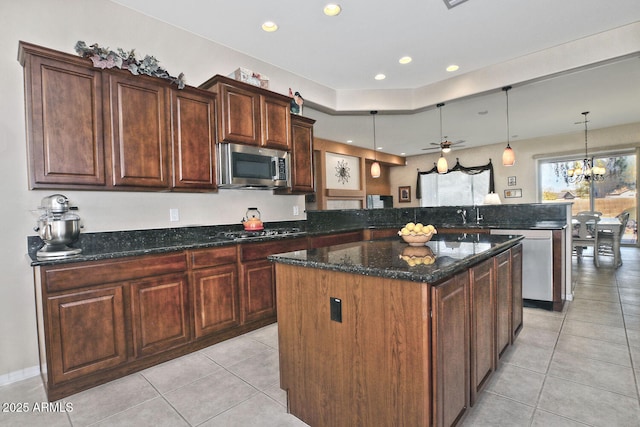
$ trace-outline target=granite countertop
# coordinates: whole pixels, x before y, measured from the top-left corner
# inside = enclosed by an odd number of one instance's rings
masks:
[[[566,221],[555,221],[544,220],[540,221],[523,221],[483,222],[480,223],[470,222],[466,224],[459,223],[455,224],[451,223],[442,223],[438,226],[435,224],[438,228],[474,229],[496,229],[519,230],[560,230],[566,228]]]
[[[78,241],[73,243],[70,247],[83,249],[79,255],[61,258],[38,258],[36,254],[43,244],[42,240],[36,236],[29,236],[27,240],[28,249],[27,256],[31,266],[40,266],[82,262],[154,254],[159,254],[185,250],[216,247],[241,243],[252,243],[304,237],[308,234],[303,230],[294,233],[246,238],[235,238],[225,237],[224,233],[228,231],[236,231],[240,229],[221,226],[198,226],[178,228],[88,233],[81,233]]]
[[[516,235],[460,234],[438,234],[423,247],[411,247],[396,237],[385,239],[350,243],[314,249],[272,255],[267,258],[273,262],[357,274],[429,283],[435,283],[456,274],[517,244],[524,237]],[[416,258],[426,262],[420,262],[416,264]],[[428,263],[434,258],[433,263]]]

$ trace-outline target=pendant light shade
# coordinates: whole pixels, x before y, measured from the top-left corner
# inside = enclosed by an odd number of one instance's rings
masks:
[[[515,163],[515,154],[513,150],[510,146],[509,143],[506,148],[504,150],[502,156],[502,161],[504,166],[513,166]]]
[[[438,173],[443,174],[447,172],[448,170],[448,164],[446,159],[442,153],[437,163],[437,169]]]
[[[376,161],[372,163],[370,172],[373,179],[374,178],[379,178],[381,174],[381,171],[380,164]]]
[[[513,166],[515,163],[515,154],[513,150],[510,146],[509,139],[510,135],[509,116],[509,109],[508,92],[511,88],[511,86],[506,86],[501,89],[505,92],[506,98],[506,118],[507,140],[507,145],[503,152],[502,161],[504,166]]]
[[[376,159],[376,149],[377,151],[376,142],[376,135],[375,116],[378,112],[374,110],[370,112],[373,118],[373,139],[374,157],[374,161],[371,166],[370,172],[372,178],[379,178],[381,175],[381,168],[379,164]]]

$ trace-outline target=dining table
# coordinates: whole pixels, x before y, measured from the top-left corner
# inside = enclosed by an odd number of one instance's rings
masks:
[[[622,263],[621,259],[620,246],[620,240],[621,227],[622,223],[620,222],[619,218],[615,217],[607,217],[601,216],[599,221],[597,223],[597,230],[600,232],[611,232],[613,235],[613,247],[612,249],[614,257],[614,265],[617,269]],[[575,219],[572,222],[574,225],[578,223]]]

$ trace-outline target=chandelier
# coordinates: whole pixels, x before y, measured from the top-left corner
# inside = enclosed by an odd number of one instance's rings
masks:
[[[604,167],[595,166],[592,162],[594,158],[589,158],[588,156],[587,133],[588,135],[587,122],[588,124],[587,116],[590,112],[583,112],[584,117],[585,135],[585,157],[580,165],[579,163],[566,171],[567,180],[572,183],[591,180],[596,181],[604,180],[606,171]]]

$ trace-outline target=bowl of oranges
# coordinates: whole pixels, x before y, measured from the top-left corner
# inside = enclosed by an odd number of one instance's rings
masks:
[[[431,239],[434,234],[437,234],[437,231],[433,225],[423,225],[422,223],[418,223],[408,222],[398,233],[398,235],[401,236],[404,241],[411,246],[422,246]]]

